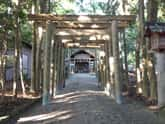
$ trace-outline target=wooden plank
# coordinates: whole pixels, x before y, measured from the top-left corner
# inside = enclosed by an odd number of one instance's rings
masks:
[[[100,48],[100,45],[95,45],[89,46],[85,45],[82,45],[78,46],[65,46],[65,48],[90,48],[91,49]]]
[[[29,14],[28,16],[29,20],[36,20],[34,21],[40,20],[44,21],[48,20],[53,21],[72,21],[87,22],[93,22],[97,21],[95,22],[102,21],[110,21],[114,20],[119,21],[131,21],[135,20],[135,17],[137,16],[133,15],[120,15],[116,16],[104,15],[61,15],[45,14]]]
[[[69,21],[52,21],[52,22],[55,26],[56,28],[63,29],[107,29],[112,22],[111,21],[107,22],[103,21],[99,22],[101,21],[95,22],[86,22],[72,21],[73,22]],[[118,28],[122,28],[121,29],[129,26],[128,22],[126,21],[119,21]],[[43,27],[43,26],[45,27],[46,23],[45,25],[46,21],[42,21],[38,20],[40,21],[37,20],[36,22],[38,25]]]
[[[56,35],[103,35],[107,34],[107,30],[103,30],[91,29],[78,29],[80,30],[72,29],[56,29]]]
[[[111,23],[108,22],[104,23],[92,23],[94,22],[90,23],[84,23],[76,22],[72,22],[66,21],[68,22],[54,22],[56,26],[56,28],[63,29],[107,29]],[[126,22],[121,22],[118,24],[118,28],[123,28],[128,27],[128,23]]]
[[[104,40],[108,40],[109,39],[109,35],[105,34],[100,34],[86,35],[82,34],[82,35],[77,34],[67,35],[63,34],[65,35],[57,35],[55,36],[62,40],[64,40],[64,42],[68,40],[74,41],[72,40],[76,41],[79,40],[77,41],[82,40],[89,40],[90,42],[91,39]]]
[[[100,44],[101,42],[101,44],[107,42],[109,40],[90,40],[82,41],[84,40],[79,40],[73,41],[75,40],[69,40],[71,41],[67,40],[69,41],[65,42],[65,44],[70,43],[79,43],[83,44],[94,43]]]

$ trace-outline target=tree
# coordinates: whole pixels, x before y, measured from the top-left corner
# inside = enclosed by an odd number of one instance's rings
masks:
[[[158,19],[161,21],[165,21],[165,13],[164,15],[165,11],[165,1],[163,0],[157,0],[159,1],[158,10]]]
[[[112,15],[116,15],[118,12],[119,2],[116,0],[109,0],[105,1],[101,2],[103,1],[99,1],[91,0],[92,1],[84,0],[77,0],[76,3],[76,4],[79,8],[78,12],[80,13],[91,14],[103,14]]]
[[[63,14],[74,14],[75,12],[74,13],[74,8],[73,1],[75,0],[65,0],[61,1],[56,1],[52,3],[51,2],[52,6],[51,10],[53,10],[50,12],[62,15]],[[68,7],[66,7],[67,4]]]
[[[13,13],[12,12],[13,18],[13,30],[15,34],[15,38],[14,53],[15,62],[14,60],[14,72],[13,89],[13,94],[15,99],[17,96],[17,89],[19,81],[21,81],[22,91],[24,96],[26,94],[23,76],[23,70],[21,49],[22,45],[20,44],[22,44],[21,31],[20,25],[24,23],[26,21],[26,17],[27,11],[25,10],[27,10],[29,6],[27,6],[27,2],[25,1],[13,1],[12,5],[12,9]]]
[[[149,51],[151,48],[151,39],[147,39],[149,40],[145,42],[149,43],[147,44],[148,46],[147,45],[148,51],[147,58],[148,62],[147,66],[148,72],[148,76],[150,83],[150,99],[152,100],[156,100],[157,96],[157,82],[155,68],[155,63],[154,59],[155,61],[154,53],[149,52]],[[155,22],[157,21],[158,7],[159,3],[158,0],[149,0],[147,6],[148,4],[147,9],[147,21],[150,22]]]
[[[9,9],[8,9],[11,5],[10,1],[3,1],[1,0],[0,3],[1,1],[0,8],[0,14],[1,18],[0,23],[0,45],[1,43],[0,48],[0,86],[2,90],[2,99],[3,101],[3,96],[5,92],[5,74],[6,58],[7,56],[6,55],[8,42],[9,36],[8,38],[9,32],[10,30],[11,32],[11,27],[13,26],[12,23],[11,19],[13,18],[10,15]]]

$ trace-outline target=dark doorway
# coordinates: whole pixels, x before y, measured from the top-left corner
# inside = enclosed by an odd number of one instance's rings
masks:
[[[89,62],[76,62],[75,65],[75,72],[78,73],[89,73]]]

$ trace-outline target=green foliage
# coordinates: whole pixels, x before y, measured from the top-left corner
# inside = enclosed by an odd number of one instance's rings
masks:
[[[5,35],[7,41],[8,47],[13,48],[14,46],[15,33],[15,28],[17,28],[16,23],[16,19],[18,16],[19,20],[19,24],[21,28],[21,32],[23,41],[31,41],[32,38],[31,37],[32,31],[29,24],[26,23],[28,22],[27,15],[29,10],[31,6],[29,2],[30,1],[23,0],[25,1],[20,1],[19,5],[18,6],[12,3],[11,0],[0,0],[0,17],[1,15],[0,24],[0,33],[6,34]],[[2,39],[0,39],[0,40],[4,40]]]
[[[158,19],[161,21],[165,21],[165,1],[163,0],[161,0],[160,3],[158,14]]]
[[[119,2],[116,0],[101,1],[91,0],[92,1],[84,0],[77,0],[76,3],[76,4],[78,7],[79,8],[78,13],[93,14],[104,14],[111,15],[115,15],[117,14],[117,10],[119,6]]]
[[[127,10],[131,13],[129,14],[137,15],[138,13],[138,0],[132,0],[132,2],[130,3],[128,3],[129,9]]]
[[[6,58],[6,68],[10,68],[13,67],[14,61],[14,56],[8,55]]]
[[[30,44],[31,44],[32,38],[32,28],[31,24],[30,24],[27,22],[21,25],[21,31],[22,41],[27,43]]]
[[[52,4],[52,12],[60,15],[69,14],[73,14],[74,13],[73,2],[72,0],[64,0],[62,1],[57,1],[53,3]]]
[[[32,39],[32,29],[31,24],[28,23],[27,15],[31,8],[33,0],[25,0],[19,1],[20,3],[19,8],[15,7],[12,3],[11,0],[0,0],[0,18],[1,16],[0,23],[0,33],[6,33],[7,38],[9,46],[13,46],[13,42],[15,34],[14,28],[15,24],[15,15],[17,14],[19,17],[19,21],[21,29],[22,42],[23,41],[29,43],[31,43]],[[114,0],[67,0],[58,0],[56,1],[51,3],[52,8],[52,12],[58,14],[82,14],[80,13],[87,14],[102,14],[113,15],[118,14],[118,8],[122,1]],[[137,36],[137,28],[136,24],[132,24],[126,31],[126,34],[128,54],[128,59],[129,63],[135,63],[135,44],[136,44],[135,40]],[[161,21],[165,21],[165,4],[164,0],[160,0],[159,13],[159,20]],[[129,7],[129,12],[132,14],[136,14],[137,16],[138,10],[137,0],[132,0],[132,2],[127,4]]]
[[[137,33],[138,33],[137,29],[137,25],[136,24],[132,24],[126,31],[126,38],[127,42],[126,40],[127,44],[128,58],[128,64],[132,64],[135,65],[135,58],[136,60],[135,55],[136,43]]]

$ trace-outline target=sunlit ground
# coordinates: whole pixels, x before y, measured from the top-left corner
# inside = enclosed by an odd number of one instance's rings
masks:
[[[56,124],[109,124],[107,123],[116,124],[165,124],[163,123],[159,123],[159,122],[154,114],[145,109],[144,107],[139,105],[134,102],[127,103],[120,105],[116,104],[116,102],[112,99],[106,96],[104,92],[99,90],[96,77],[92,74],[73,74],[67,81],[65,89],[59,92],[59,94],[54,98],[52,100],[48,105],[43,107],[41,104],[33,107],[33,108],[29,110],[20,117],[17,121],[17,123],[22,124],[41,124],[41,123],[45,124],[49,123]]]
[[[68,81],[67,79],[66,86],[67,88],[58,95],[51,101],[47,107],[39,106],[35,112],[35,108],[30,116],[24,116],[20,118],[19,119],[17,122],[20,123],[30,122],[29,123],[41,122],[43,121],[48,123],[49,122],[53,122],[66,121],[66,120],[74,118],[78,113],[82,113],[81,109],[77,110],[76,111],[73,107],[74,105],[78,105],[81,103],[88,102],[92,102],[93,98],[91,98],[91,96],[95,96],[95,98],[98,94],[99,93],[103,95],[105,94],[103,92],[98,90],[97,85],[97,81],[95,75],[95,73],[90,73],[92,74],[74,74]],[[83,83],[82,80],[79,80],[80,77],[84,79],[85,78],[86,78]],[[88,88],[85,86],[84,88],[84,85],[86,85],[90,86]],[[84,84],[79,84],[79,82],[81,82]],[[83,90],[81,89],[82,87],[83,85]],[[91,83],[88,82],[92,81],[91,82]]]
[[[33,116],[29,116],[21,117],[18,121],[18,123],[29,122],[42,122],[40,121],[49,122],[54,122],[65,121],[74,117],[79,113],[84,112],[80,109],[75,111],[74,107],[73,109],[72,107],[81,103],[88,102],[92,102],[93,98],[90,97],[93,96],[97,96],[99,92],[100,92],[101,95],[102,93],[103,92],[99,91],[85,90],[87,91],[78,91],[62,94],[56,96],[52,102],[46,107],[44,108],[40,108],[43,106],[41,106],[38,108],[42,111],[33,113]],[[51,112],[46,112],[49,111]]]

